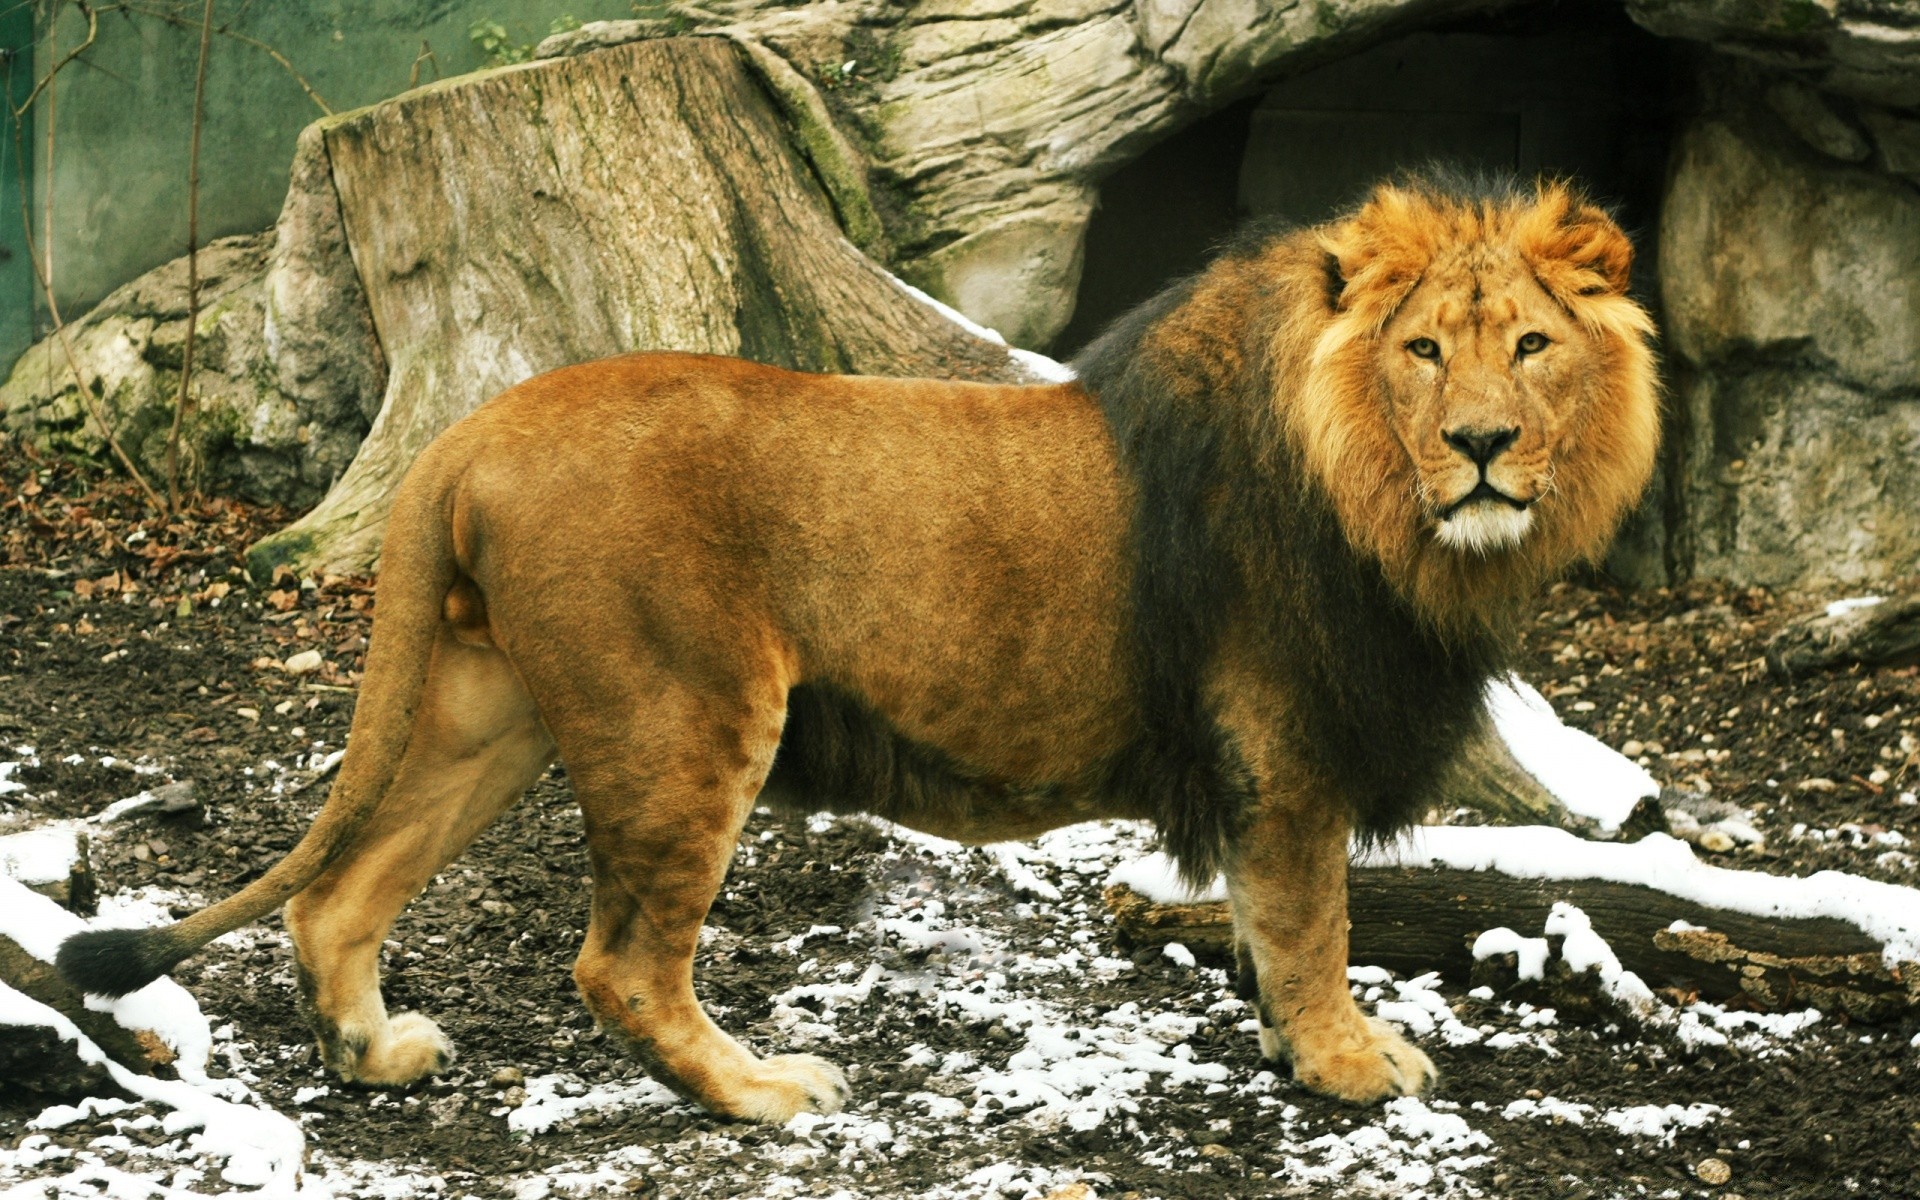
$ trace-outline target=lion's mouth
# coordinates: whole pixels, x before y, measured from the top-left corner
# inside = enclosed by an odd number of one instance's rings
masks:
[[[1440,515],[1442,521],[1450,519],[1457,513],[1471,505],[1483,502],[1502,503],[1517,511],[1525,511],[1529,506],[1529,501],[1519,499],[1501,491],[1483,478],[1470,492],[1443,510]]]

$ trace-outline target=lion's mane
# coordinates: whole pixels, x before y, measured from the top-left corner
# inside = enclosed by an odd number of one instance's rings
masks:
[[[1134,488],[1132,632],[1143,713],[1142,734],[1111,767],[1109,785],[1157,817],[1163,842],[1189,881],[1209,880],[1222,865],[1253,792],[1250,775],[1201,694],[1232,625],[1235,653],[1254,654],[1290,700],[1276,715],[1316,778],[1351,803],[1353,829],[1368,840],[1388,838],[1418,820],[1440,771],[1483,719],[1485,681],[1504,667],[1524,602],[1548,576],[1601,553],[1648,479],[1658,427],[1649,319],[1623,292],[1630,246],[1609,219],[1565,186],[1427,180],[1385,185],[1356,213],[1316,230],[1250,229],[1206,270],[1123,317],[1074,362],[1107,416]],[[1436,253],[1478,241],[1516,249],[1544,289],[1595,336],[1603,366],[1581,399],[1593,415],[1567,447],[1529,539],[1513,553],[1466,556],[1437,546],[1418,509],[1412,464],[1387,425],[1370,346]]]

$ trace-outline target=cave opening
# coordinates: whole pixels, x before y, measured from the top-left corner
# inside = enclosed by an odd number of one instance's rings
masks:
[[[1351,206],[1382,176],[1431,164],[1572,177],[1615,212],[1636,243],[1635,291],[1657,307],[1658,212],[1682,76],[1673,44],[1634,26],[1619,5],[1563,0],[1410,33],[1292,75],[1162,141],[1106,179],[1086,236],[1084,266],[1073,318],[1054,344],[1062,358],[1075,354],[1117,316],[1204,264],[1214,249],[1248,219],[1276,217],[1297,224],[1316,224]]]

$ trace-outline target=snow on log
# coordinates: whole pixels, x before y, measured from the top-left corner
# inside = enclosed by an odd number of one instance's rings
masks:
[[[1651,984],[1717,1000],[1737,999],[1765,1010],[1812,1006],[1866,1020],[1886,1020],[1920,1008],[1920,891],[1834,872],[1791,878],[1720,868],[1700,862],[1686,844],[1658,833],[1634,843],[1584,841],[1563,830],[1543,827],[1420,827],[1396,845],[1358,857],[1350,879],[1350,960],[1412,974],[1432,970],[1463,981],[1473,973],[1472,945],[1488,929],[1543,927],[1559,902],[1585,911],[1595,932],[1614,948],[1622,965]],[[1196,898],[1182,894],[1168,865],[1158,855],[1120,866],[1110,877],[1105,899],[1119,926],[1139,945],[1178,943],[1219,958],[1231,949],[1231,918],[1220,888]]]
[[[82,915],[91,915],[97,902],[98,884],[91,865],[88,838],[83,831],[63,826],[27,830],[0,836],[0,875],[18,882],[69,910]]]
[[[78,1099],[116,1090],[175,1110],[169,1128],[202,1130],[196,1140],[201,1152],[226,1160],[220,1177],[228,1183],[290,1196],[296,1189],[304,1156],[304,1137],[296,1123],[269,1109],[245,1102],[250,1098],[237,1080],[211,1080],[206,1071],[214,1040],[208,1023],[191,994],[165,977],[136,992],[113,1000],[75,995],[50,965],[58,943],[87,924],[16,880],[0,874],[0,1077],[46,1095]],[[35,1121],[59,1120],[80,1111],[53,1109],[42,1113]],[[175,1078],[155,1076],[164,1066]]]
[[[1920,661],[1920,593],[1894,598],[1869,596],[1832,602],[1821,611],[1788,622],[1769,640],[1764,657],[1771,674],[1786,681],[1816,671],[1857,664],[1872,666],[1900,666]]]

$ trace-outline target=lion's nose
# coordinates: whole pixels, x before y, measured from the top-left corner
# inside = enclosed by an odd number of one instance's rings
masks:
[[[1489,430],[1462,427],[1442,433],[1445,442],[1465,455],[1477,466],[1484,467],[1515,441],[1521,432],[1516,426]]]

